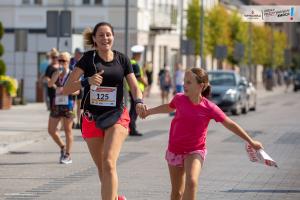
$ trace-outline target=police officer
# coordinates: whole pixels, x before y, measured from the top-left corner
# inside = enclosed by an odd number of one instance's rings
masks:
[[[131,60],[130,61],[135,75],[138,81],[138,85],[140,90],[141,90],[143,93],[148,84],[143,74],[143,70],[141,68],[138,63],[140,61],[142,54],[144,51],[144,47],[140,45],[136,45],[131,48],[132,56]],[[130,129],[130,131],[129,135],[132,136],[142,136],[142,134],[141,133],[137,131],[136,125],[137,115],[135,107],[135,103],[131,93],[129,89],[130,101],[130,110],[129,114],[130,116],[130,120],[131,120],[129,125]]]

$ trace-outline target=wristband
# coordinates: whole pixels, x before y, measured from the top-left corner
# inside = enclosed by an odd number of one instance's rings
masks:
[[[85,87],[90,85],[88,79],[88,77],[83,79],[80,81],[82,87]]]
[[[135,105],[135,106],[140,103],[143,104],[144,103],[143,99],[137,99],[134,101]]]

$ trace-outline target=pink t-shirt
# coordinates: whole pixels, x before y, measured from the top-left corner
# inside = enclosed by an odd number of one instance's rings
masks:
[[[210,120],[213,119],[217,122],[222,122],[225,120],[226,116],[222,110],[215,104],[204,97],[199,104],[192,103],[188,97],[182,93],[178,93],[172,100],[169,104],[169,107],[176,109],[176,113],[174,118],[171,123],[169,138],[168,150],[174,153],[181,154],[187,153],[193,151],[206,149],[206,138],[208,125]]]

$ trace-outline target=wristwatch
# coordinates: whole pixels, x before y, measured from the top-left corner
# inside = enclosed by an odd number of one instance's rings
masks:
[[[138,100],[137,98],[134,102],[135,106],[140,103],[143,104],[144,104],[144,103],[143,99],[138,98]]]

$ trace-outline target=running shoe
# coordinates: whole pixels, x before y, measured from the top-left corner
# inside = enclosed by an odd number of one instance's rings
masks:
[[[72,162],[71,156],[69,154],[65,154],[63,157],[63,159],[61,161],[62,164],[71,164]]]
[[[65,152],[65,148],[61,148],[60,154],[59,163],[62,163],[63,157],[64,159]]]
[[[118,196],[118,200],[127,200],[125,196]]]

